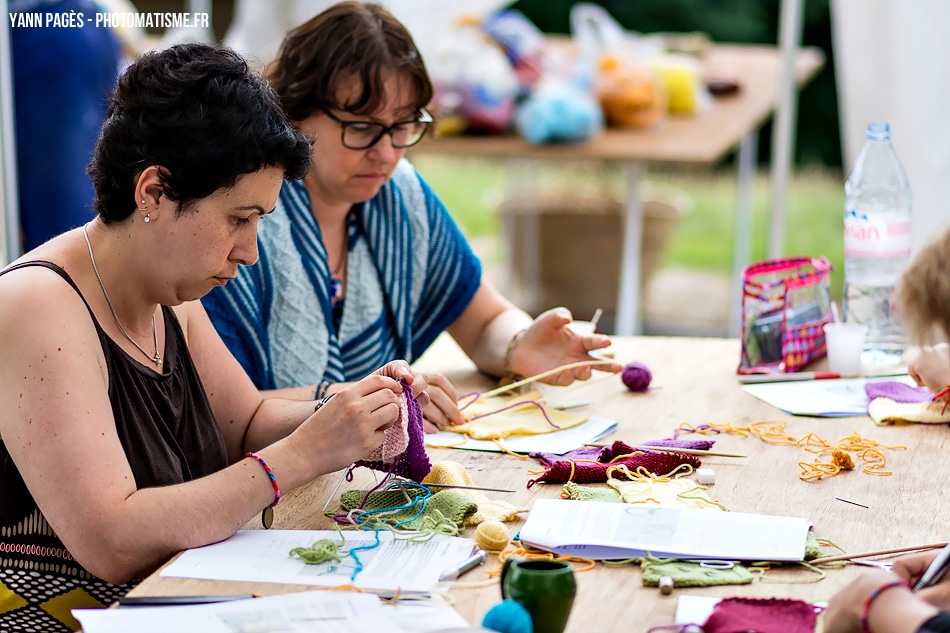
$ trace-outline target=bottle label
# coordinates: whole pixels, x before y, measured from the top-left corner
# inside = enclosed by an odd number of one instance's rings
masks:
[[[844,234],[844,255],[863,257],[871,256],[890,257],[898,257],[909,256],[911,248],[911,224],[906,215],[895,212],[880,212],[869,215],[858,213],[854,208],[845,213]]]

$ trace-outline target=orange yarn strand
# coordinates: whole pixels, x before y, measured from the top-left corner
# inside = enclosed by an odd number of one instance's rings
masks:
[[[678,430],[702,434],[729,433],[746,437],[753,435],[763,442],[771,444],[799,446],[807,451],[815,454],[815,461],[811,462],[803,461],[799,462],[801,481],[811,481],[838,474],[843,470],[852,470],[856,468],[855,461],[852,454],[864,462],[862,469],[865,473],[875,475],[890,475],[894,472],[886,469],[887,460],[882,449],[905,450],[906,446],[901,445],[889,446],[861,436],[855,429],[851,435],[842,438],[833,444],[814,433],[809,433],[799,439],[785,432],[785,421],[767,420],[752,423],[746,426],[736,426],[730,423],[712,423],[696,427],[686,423],[679,424]],[[826,457],[831,460],[827,462],[819,460]]]

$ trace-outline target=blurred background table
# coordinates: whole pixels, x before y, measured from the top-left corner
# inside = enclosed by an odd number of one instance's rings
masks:
[[[799,480],[799,461],[813,461],[813,455],[798,446],[766,444],[753,437],[725,434],[706,437],[717,441],[713,450],[741,454],[748,458],[704,457],[703,466],[714,469],[717,483],[708,490],[711,497],[733,511],[805,517],[813,522],[815,534],[853,553],[946,541],[945,523],[938,518],[950,514],[950,506],[939,466],[945,462],[944,444],[950,437],[946,425],[877,427],[869,418],[792,418],[741,391],[735,373],[740,348],[738,340],[658,337],[617,337],[614,345],[618,361],[643,360],[653,371],[654,379],[649,392],[638,394],[628,391],[617,376],[590,383],[573,391],[571,398],[593,401],[588,412],[617,420],[619,429],[604,442],[620,439],[630,444],[671,436],[679,424],[730,423],[739,426],[762,420],[785,420],[787,433],[799,438],[811,432],[833,443],[854,432],[887,445],[904,445],[906,450],[885,450],[890,476],[873,476],[858,469],[807,483]],[[824,601],[857,575],[859,567],[829,568],[825,580],[800,566],[790,565],[772,568],[765,579],[746,585],[676,589],[669,597],[642,585],[639,567],[597,565],[594,570],[577,573],[578,594],[567,632],[631,630],[673,623],[677,595],[684,593],[712,596],[788,597],[812,601]],[[476,485],[517,490],[514,494],[486,493],[491,498],[530,508],[538,498],[558,498],[561,484],[524,486],[539,463],[499,453],[430,448],[431,461],[451,460],[462,463]],[[335,472],[285,495],[276,509],[274,529],[331,529],[333,523],[321,512],[340,476]],[[221,582],[160,577],[156,572],[129,595],[178,595],[236,593],[274,594],[308,589],[297,585]],[[443,336],[417,364],[424,371],[442,371],[464,392],[471,389],[487,389],[492,383],[478,371],[451,340]],[[497,584],[476,589],[452,588],[457,610],[470,622],[479,623],[486,612],[501,599]],[[344,489],[366,489],[373,484],[374,473],[360,468]],[[491,556],[485,566],[463,576],[465,582],[487,579],[485,570],[496,567],[496,556]],[[838,501],[837,496],[867,504],[867,509]],[[521,521],[508,524],[510,535],[520,530]],[[260,528],[256,518],[245,527]],[[462,535],[471,536],[474,530],[467,528]]]
[[[751,191],[757,143],[755,133],[777,106],[781,87],[782,56],[777,48],[769,46],[715,45],[708,50],[702,63],[733,75],[741,86],[736,94],[715,98],[711,109],[693,116],[669,116],[652,128],[641,129],[609,129],[586,143],[533,145],[514,135],[490,136],[450,136],[425,140],[412,150],[413,154],[451,155],[510,161],[509,171],[514,192],[525,194],[531,208],[525,209],[526,229],[517,244],[515,220],[510,212],[504,215],[504,230],[507,244],[505,279],[514,279],[514,250],[523,260],[523,276],[528,305],[537,293],[539,274],[539,248],[536,215],[537,190],[533,188],[532,169],[544,161],[585,161],[595,164],[620,165],[626,174],[627,192],[622,226],[623,236],[614,331],[620,335],[632,335],[641,332],[641,247],[643,232],[643,211],[640,187],[644,167],[651,165],[673,165],[689,167],[710,167],[738,147],[738,194],[733,263],[733,290],[730,311],[730,335],[738,336],[740,291],[739,272],[749,262],[752,218]],[[795,66],[796,85],[802,86],[814,76],[825,62],[820,50],[806,47],[798,51]],[[576,244],[578,251],[563,254],[583,265],[583,244]]]

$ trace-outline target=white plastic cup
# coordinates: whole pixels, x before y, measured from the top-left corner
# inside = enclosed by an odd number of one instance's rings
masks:
[[[860,375],[861,367],[861,358],[866,334],[868,329],[866,325],[846,322],[831,322],[823,326],[827,348],[828,370],[843,377],[852,377]]]
[[[575,320],[567,324],[567,327],[579,335],[586,336],[594,334],[596,325],[589,321],[581,321]]]

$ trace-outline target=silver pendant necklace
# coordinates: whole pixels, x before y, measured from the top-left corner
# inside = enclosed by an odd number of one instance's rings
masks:
[[[90,259],[94,272],[102,290],[108,305],[116,323],[123,335],[154,364],[159,365],[163,362],[158,349],[158,343],[156,321],[153,310],[152,321],[153,341],[155,350],[154,354],[150,354],[136,341],[131,337],[121,322],[119,318],[99,272],[97,266],[90,240],[88,236],[87,225],[83,225],[83,231],[84,237],[87,245]]]

